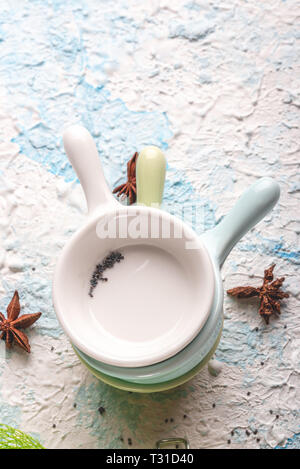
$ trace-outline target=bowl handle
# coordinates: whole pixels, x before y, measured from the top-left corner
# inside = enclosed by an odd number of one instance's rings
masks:
[[[280,191],[279,184],[271,178],[267,177],[263,177],[253,184],[245,191],[232,209],[215,228],[205,233],[201,238],[212,255],[221,266],[236,243],[241,239],[243,235],[258,223],[274,206],[279,199]]]
[[[160,148],[153,146],[147,146],[140,152],[137,160],[136,173],[137,203],[142,205],[158,207],[161,205],[163,196],[166,168],[166,159]]]
[[[66,129],[63,135],[63,141],[65,150],[69,160],[73,167],[81,183],[86,198],[89,215],[102,205],[112,205],[119,204],[113,196],[105,180],[101,164],[96,145],[92,137],[86,128],[80,125],[74,125]]]

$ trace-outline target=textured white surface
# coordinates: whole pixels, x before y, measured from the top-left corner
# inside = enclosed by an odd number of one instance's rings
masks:
[[[132,439],[132,447],[154,447],[156,439],[174,436],[188,437],[192,448],[225,448],[248,448],[285,446],[299,448],[299,279],[297,275],[299,260],[299,108],[299,6],[296,1],[245,2],[241,0],[212,1],[164,0],[141,1],[57,1],[2,2],[0,9],[1,142],[0,153],[0,269],[0,309],[3,313],[15,288],[19,290],[24,313],[42,311],[43,316],[29,333],[33,353],[28,357],[16,348],[8,353],[1,342],[0,420],[38,436],[47,448],[108,448],[128,447],[128,438]],[[266,326],[256,313],[258,305],[225,298],[224,334],[209,371],[205,369],[189,383],[173,391],[145,396],[118,391],[97,382],[80,364],[56,320],[51,301],[51,284],[54,265],[62,246],[84,220],[85,204],[81,190],[63,152],[61,138],[63,127],[77,121],[86,125],[96,139],[107,179],[112,187],[125,178],[125,161],[144,145],[153,144],[165,149],[169,164],[164,202],[180,213],[183,203],[194,203],[204,211],[203,226],[194,227],[200,232],[212,226],[227,212],[243,189],[262,175],[274,176],[281,185],[281,198],[274,211],[238,244],[223,267],[225,289],[241,284],[259,284],[265,267],[276,262],[275,274],[287,276],[285,286],[291,296],[282,308],[282,316]],[[107,410],[102,416],[98,411],[99,405]]]

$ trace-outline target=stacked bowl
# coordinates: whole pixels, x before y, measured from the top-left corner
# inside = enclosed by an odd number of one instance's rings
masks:
[[[65,150],[81,182],[87,201],[89,215],[86,223],[65,246],[56,266],[53,284],[53,300],[56,313],[61,324],[81,362],[99,379],[110,385],[124,390],[144,393],[162,391],[173,388],[189,380],[205,365],[215,351],[221,337],[223,322],[223,292],[220,268],[233,247],[245,233],[255,225],[275,204],[279,197],[279,185],[270,178],[262,178],[252,185],[242,196],[226,217],[212,230],[199,236],[182,221],[158,208],[162,197],[166,163],[163,154],[156,147],[147,147],[141,151],[137,160],[136,175],[137,205],[125,207],[113,197],[105,181],[95,143],[86,129],[80,126],[72,126],[64,134]],[[110,254],[117,262],[104,261]]]

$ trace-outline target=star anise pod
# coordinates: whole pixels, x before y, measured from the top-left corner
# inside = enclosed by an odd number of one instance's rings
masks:
[[[0,339],[5,340],[7,349],[11,348],[14,341],[26,351],[29,353],[30,351],[30,347],[28,339],[25,333],[19,330],[31,326],[34,322],[38,320],[41,315],[41,312],[30,314],[26,314],[19,317],[20,311],[20,307],[19,296],[16,290],[12,299],[7,308],[7,318],[0,312],[0,330],[1,332]]]
[[[273,271],[276,265],[274,264],[264,271],[264,278],[262,286],[258,287],[247,286],[243,287],[236,287],[227,291],[229,295],[239,298],[243,298],[258,297],[260,300],[259,314],[263,317],[267,324],[269,324],[269,319],[272,314],[280,314],[280,300],[290,297],[288,293],[284,292],[280,289],[285,279],[284,277],[273,280]]]
[[[129,161],[127,164],[127,182],[123,184],[120,185],[113,190],[113,193],[117,193],[118,198],[119,197],[123,195],[130,198],[129,199],[130,204],[133,204],[136,200],[136,163],[138,155],[136,151],[133,156]]]

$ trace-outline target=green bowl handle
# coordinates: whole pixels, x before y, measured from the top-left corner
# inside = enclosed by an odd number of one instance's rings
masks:
[[[140,152],[137,160],[136,173],[137,203],[148,206],[161,206],[164,188],[166,168],[166,159],[160,148],[153,146],[147,146]]]

